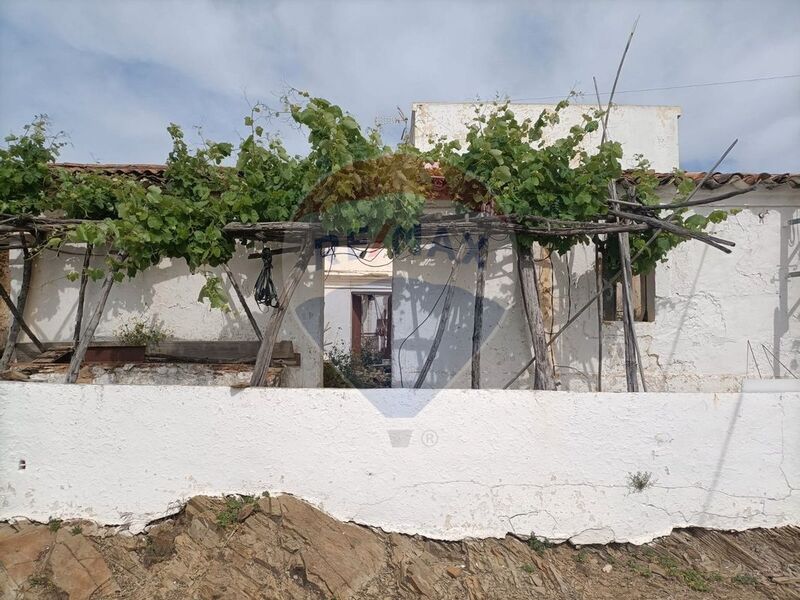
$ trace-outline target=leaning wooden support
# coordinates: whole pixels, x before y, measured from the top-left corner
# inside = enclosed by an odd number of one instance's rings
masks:
[[[278,306],[272,310],[263,332],[250,385],[258,387],[266,386],[274,345],[277,340],[283,319],[288,309],[289,303],[294,292],[301,280],[314,253],[314,238],[310,235],[306,235],[296,262],[288,276],[278,300]]]
[[[543,319],[539,299],[538,284],[532,245],[528,244],[517,244],[517,263],[522,295],[523,305],[532,341],[534,370],[534,389],[552,390],[556,389],[552,366],[548,352]]]
[[[115,281],[114,277],[115,273],[109,268],[102,285],[100,295],[94,311],[73,352],[65,380],[65,383],[71,384],[76,382],[84,359],[90,343],[93,338],[102,316],[112,287]],[[118,257],[120,261],[124,260],[126,256],[123,254]]]
[[[480,389],[482,332],[483,326],[483,312],[485,285],[485,269],[488,256],[488,238],[484,235],[480,235],[478,242],[478,251],[473,325],[472,348],[471,377],[471,385],[472,389]]]
[[[595,269],[597,297],[598,334],[597,392],[602,391],[602,375],[603,353],[603,330],[604,312],[603,283],[603,269],[602,256],[598,245],[599,241],[595,240]]]
[[[88,271],[90,264],[93,248],[92,244],[87,244],[84,256],[83,267],[81,274],[78,301],[77,300],[76,318],[73,336],[73,349],[77,347],[80,339],[83,316],[84,312],[85,298],[85,294],[88,281]]]
[[[421,388],[426,378],[438,351],[449,318],[453,295],[455,290],[454,280],[459,266],[463,260],[467,249],[467,238],[463,237],[453,262],[450,275],[446,284],[448,286],[444,296],[444,300],[436,332],[429,352],[414,385],[415,390]]]
[[[233,273],[227,264],[223,264],[223,269],[226,273],[230,282],[236,293],[240,303],[259,341],[262,341],[262,333],[247,303],[244,295]]]
[[[638,392],[636,338],[631,299],[632,293],[632,273],[629,250],[629,241],[627,233],[623,233],[618,236],[619,246],[619,253],[622,273],[623,319],[625,370],[628,392]]]
[[[33,265],[29,250],[23,239],[23,270],[20,290],[17,299],[16,307],[20,315],[24,313],[31,281]],[[0,358],[0,372],[7,370],[14,355],[19,334],[23,321],[14,318],[9,330],[2,358]],[[28,336],[35,343],[39,341],[36,336]],[[43,347],[39,343],[36,347],[43,351]]]

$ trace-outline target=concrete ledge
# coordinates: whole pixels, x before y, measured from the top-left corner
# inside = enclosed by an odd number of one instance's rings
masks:
[[[141,530],[149,521],[178,511],[186,498],[200,494],[283,492],[299,496],[337,518],[401,532],[445,539],[504,536],[508,532],[579,543],[646,542],[677,527],[695,526],[732,530],[800,524],[800,392],[724,394],[613,394],[481,390],[428,390],[232,389],[223,387],[82,385],[0,383],[0,519],[84,518]],[[630,483],[631,474],[650,473],[654,482],[638,492]]]

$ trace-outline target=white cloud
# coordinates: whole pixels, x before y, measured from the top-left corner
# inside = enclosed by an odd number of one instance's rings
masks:
[[[0,7],[1,38],[0,43],[0,129],[15,129],[36,112],[48,111],[59,126],[70,131],[75,145],[65,156],[73,160],[163,161],[168,143],[163,129],[169,121],[202,125],[210,137],[236,139],[247,99],[273,103],[289,84],[331,98],[356,114],[364,124],[419,100],[464,100],[502,93],[518,98],[566,94],[573,86],[591,92],[591,75],[597,75],[602,89],[609,88],[630,24],[640,14],[639,26],[623,73],[621,90],[746,78],[800,72],[799,2],[761,2],[756,10],[746,2],[562,2],[554,3],[402,2],[273,3],[257,2],[89,2],[3,3]],[[619,102],[681,105],[681,161],[692,167],[710,164],[735,136],[742,140],[724,168],[761,171],[800,171],[800,79],[620,96]]]

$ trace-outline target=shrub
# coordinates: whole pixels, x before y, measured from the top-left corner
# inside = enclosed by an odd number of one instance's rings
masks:
[[[348,352],[338,346],[328,352],[328,360],[324,374],[324,386],[335,388],[339,387],[352,388],[376,388],[391,387],[391,374],[383,365],[383,360],[380,355],[366,349],[361,352]]]
[[[140,317],[133,317],[115,330],[114,334],[118,341],[124,345],[139,346],[157,345],[171,335],[171,331],[158,322],[149,323]]]

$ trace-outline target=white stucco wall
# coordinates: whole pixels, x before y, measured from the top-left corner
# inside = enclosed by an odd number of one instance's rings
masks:
[[[668,172],[679,165],[678,146],[678,121],[681,111],[679,107],[662,106],[617,105],[614,109],[609,120],[609,137],[623,146],[623,168],[633,168],[636,163],[634,156],[640,153],[649,159],[654,170]],[[479,105],[472,103],[421,103],[412,104],[412,143],[422,149],[428,149],[431,145],[428,140],[443,136],[465,142],[468,124],[474,120],[476,107],[486,112],[492,110],[492,104]],[[582,115],[595,109],[594,105],[572,104],[561,112],[560,122],[544,131],[543,140],[550,141],[564,137],[573,125],[582,123]],[[510,108],[519,120],[529,118],[535,121],[544,109],[553,109],[554,105],[512,103]],[[601,130],[587,136],[584,146],[589,151],[600,143]]]
[[[36,384],[0,383],[0,519],[88,518],[106,524],[125,524],[137,532],[149,521],[173,513],[193,494],[293,493],[340,519],[397,531],[445,539],[502,536],[510,532],[578,543],[645,542],[681,526],[733,529],[800,525],[800,388],[793,392],[724,394],[566,394],[555,392],[443,390],[312,390]],[[651,472],[655,484],[638,493],[628,485],[629,473]]]
[[[655,321],[635,324],[650,391],[736,391],[745,377],[789,377],[787,370],[767,354],[771,352],[796,375],[800,370],[800,279],[787,277],[789,271],[795,270],[800,242],[800,225],[788,226],[788,220],[800,216],[800,191],[786,185],[771,189],[761,186],[754,192],[722,202],[715,207],[740,208],[741,212],[709,230],[737,244],[728,255],[693,240],[674,249],[656,270]],[[434,252],[396,259],[393,353],[393,386],[403,386],[410,387],[430,348],[443,303],[430,311],[453,265],[447,250],[436,246]],[[508,241],[492,241],[486,290],[487,306],[481,362],[483,387],[503,387],[531,357],[530,337],[520,302],[513,252]],[[424,387],[470,387],[470,361],[476,262],[474,251],[469,253],[457,274],[452,316]],[[598,331],[596,306],[592,306],[553,345],[553,355],[562,390],[596,390]],[[554,332],[595,295],[594,247],[578,246],[565,256],[552,255]],[[621,323],[607,321],[603,326],[603,389],[621,391],[626,389]],[[527,374],[516,382],[519,387],[530,386]],[[731,186],[714,191],[701,191],[698,197],[725,191]],[[756,358],[748,350],[748,340]]]
[[[171,340],[257,340],[256,336],[225,274],[219,268],[212,271],[221,276],[233,310],[228,313],[211,309],[207,303],[198,303],[198,294],[205,281],[203,274],[191,274],[184,260],[172,261],[168,259],[136,276],[113,286],[104,314],[95,336],[98,341],[114,339],[114,331],[132,317],[143,317],[161,322],[172,331]],[[79,283],[66,279],[67,273],[81,270],[83,257],[81,247],[73,249],[80,255],[59,255],[46,249],[36,261],[25,314],[27,323],[42,341],[68,341],[72,340]],[[293,295],[278,340],[291,340],[301,356],[301,367],[287,367],[283,384],[294,387],[314,387],[322,384],[323,284],[322,258],[318,251]],[[247,259],[247,250],[241,248],[228,265],[237,277],[257,321],[263,327],[270,309],[263,310],[257,306],[252,296],[254,284],[261,269],[261,259]],[[274,262],[273,279],[280,294],[284,277],[296,260],[296,254],[276,255]],[[93,310],[102,282],[90,282],[87,288],[85,322]],[[16,251],[11,258],[11,278],[16,292],[21,278],[21,256]],[[102,267],[104,258],[100,256],[93,259],[93,266]],[[28,341],[23,333],[19,341]]]

